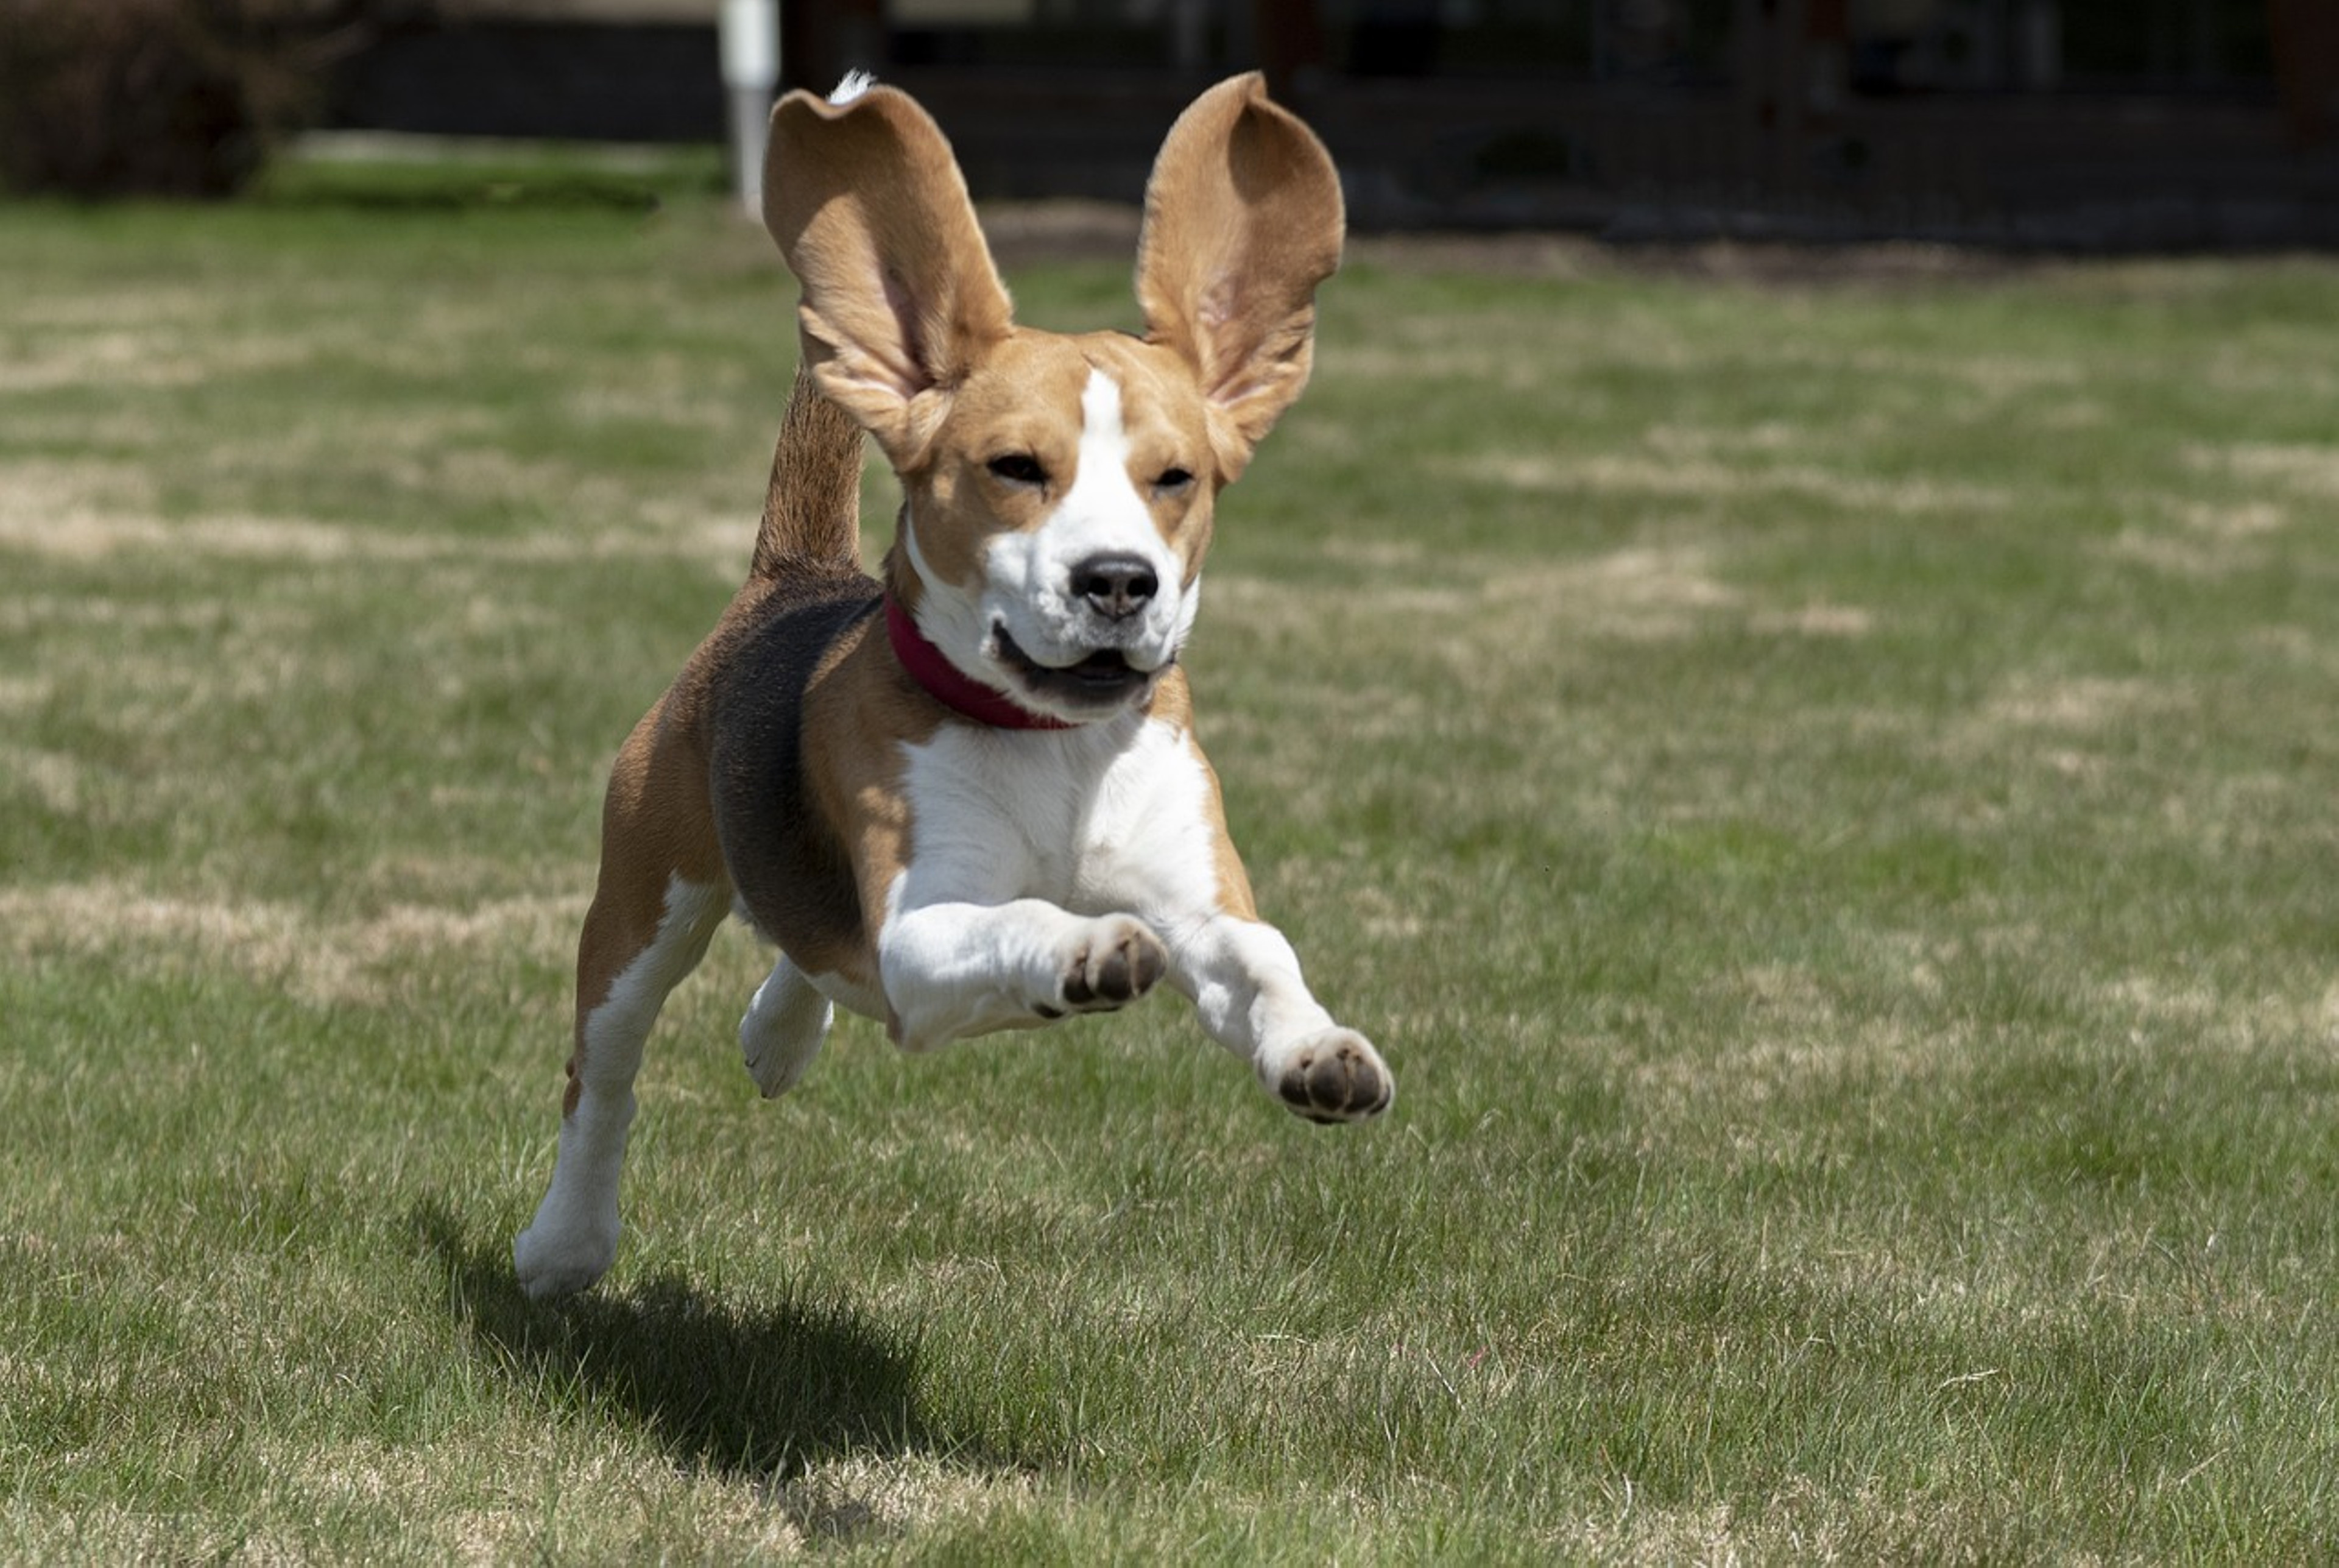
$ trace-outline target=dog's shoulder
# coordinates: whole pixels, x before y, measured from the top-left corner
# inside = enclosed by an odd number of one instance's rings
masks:
[[[879,582],[864,573],[824,571],[784,576],[768,581],[750,582],[727,608],[701,651],[713,718],[719,731],[737,724],[756,725],[795,716],[813,675],[831,659],[856,626],[873,616],[883,599]]]

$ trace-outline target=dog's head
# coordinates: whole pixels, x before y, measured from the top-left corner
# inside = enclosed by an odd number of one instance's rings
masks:
[[[850,84],[834,101],[792,93],[775,110],[765,173],[765,218],[804,292],[799,314],[805,354],[822,390],[873,434],[902,481],[905,504],[888,586],[952,666],[1034,712],[1079,723],[1140,704],[1176,657],[1192,623],[1217,491],[1240,474],[1256,444],[1305,385],[1310,366],[1315,288],[1337,267],[1344,222],[1337,175],[1319,142],[1249,74],[1213,87],[1179,117],[1160,151],[1148,187],[1136,281],[1145,333],[1067,336],[1017,327],[949,146],[932,120],[903,93]]]

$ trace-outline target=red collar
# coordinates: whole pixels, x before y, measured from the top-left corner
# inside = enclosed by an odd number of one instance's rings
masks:
[[[1069,722],[1025,708],[1004,693],[963,674],[917,626],[908,611],[889,590],[884,597],[887,627],[893,652],[912,678],[938,701],[962,715],[995,728],[1025,730],[1059,730],[1075,727]]]

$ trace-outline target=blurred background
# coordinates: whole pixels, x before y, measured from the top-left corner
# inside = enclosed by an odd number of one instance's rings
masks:
[[[2339,5],[2331,0],[782,0],[766,46],[781,84],[828,88],[846,68],[867,68],[920,95],[950,132],[978,198],[1134,199],[1164,126],[1201,83],[1260,67],[1333,147],[1359,228],[1558,229],[1618,239],[1927,240],[2078,251],[2327,245],[2339,240]],[[252,178],[273,145],[295,132],[725,144],[739,84],[725,85],[725,0],[0,0],[0,173],[19,191],[223,194]]]

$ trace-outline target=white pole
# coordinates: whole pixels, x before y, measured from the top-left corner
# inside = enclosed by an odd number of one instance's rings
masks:
[[[721,69],[727,92],[735,187],[743,207],[751,217],[760,218],[762,173],[766,130],[779,77],[779,0],[723,0],[719,28]]]

